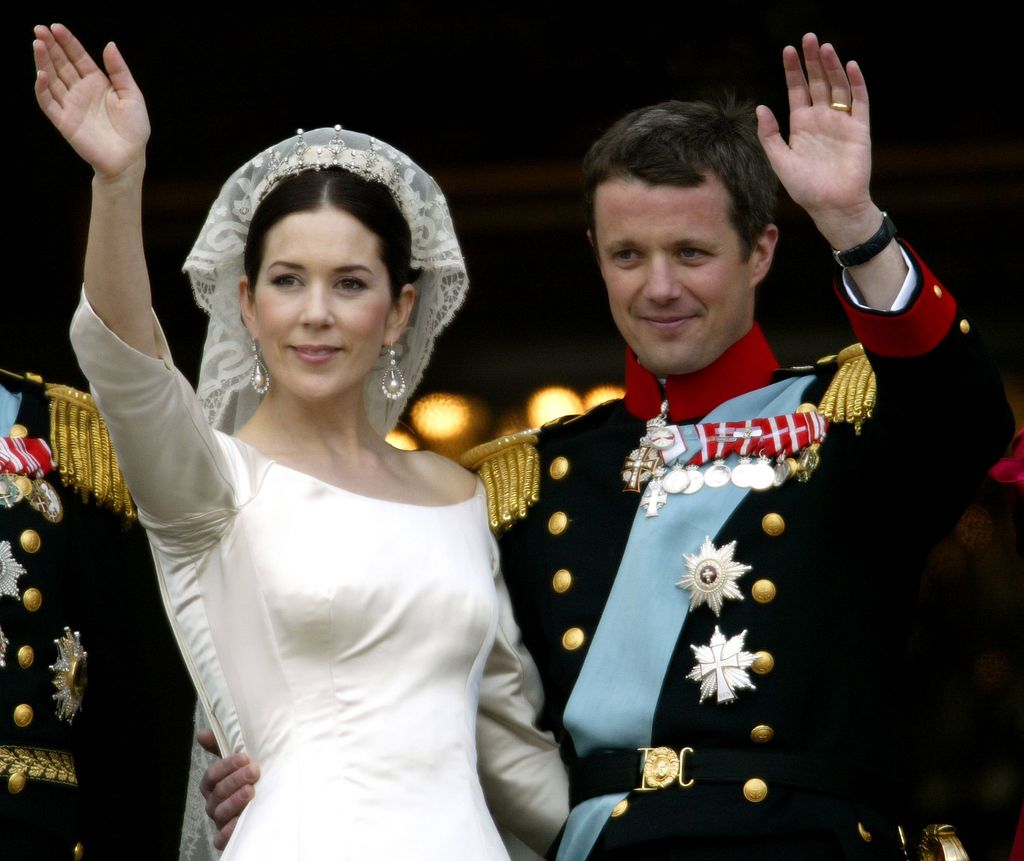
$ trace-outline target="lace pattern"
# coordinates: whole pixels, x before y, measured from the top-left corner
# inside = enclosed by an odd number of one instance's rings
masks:
[[[469,285],[465,266],[444,195],[431,177],[400,151],[372,137],[347,130],[324,128],[294,136],[257,155],[233,174],[223,186],[184,265],[197,303],[211,316],[197,391],[213,426],[231,434],[250,417],[260,401],[247,385],[251,357],[248,335],[241,322],[237,288],[243,273],[243,252],[251,218],[259,202],[280,178],[307,171],[337,166],[386,185],[405,217],[412,232],[412,266],[422,271],[416,283],[417,301],[409,327],[395,346],[399,364],[409,386],[404,397],[390,402],[379,394],[378,374],[370,373],[365,384],[364,400],[371,423],[381,434],[393,427],[418,383],[429,360],[435,338],[461,305]],[[387,360],[382,356],[376,369],[382,373]]]

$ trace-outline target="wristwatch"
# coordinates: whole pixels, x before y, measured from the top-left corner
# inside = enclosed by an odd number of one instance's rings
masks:
[[[847,268],[865,263],[885,249],[896,235],[896,227],[886,212],[882,211],[882,224],[873,236],[864,242],[844,251],[832,250],[833,258],[840,267]]]

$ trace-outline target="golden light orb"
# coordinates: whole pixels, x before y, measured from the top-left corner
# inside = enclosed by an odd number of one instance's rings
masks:
[[[527,403],[527,420],[530,427],[539,427],[547,422],[565,415],[583,413],[583,402],[577,393],[571,389],[563,386],[549,386],[533,393]]]
[[[606,384],[593,387],[583,395],[583,405],[585,410],[589,410],[607,401],[624,397],[625,393],[624,388],[618,385],[610,384]]]

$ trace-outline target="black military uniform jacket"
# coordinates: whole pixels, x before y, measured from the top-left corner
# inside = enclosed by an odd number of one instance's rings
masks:
[[[0,858],[9,861],[117,857],[176,858],[191,737],[192,693],[163,612],[144,534],[137,525],[129,527],[131,504],[121,485],[105,484],[99,475],[111,476],[108,452],[89,435],[71,431],[71,424],[86,428],[96,414],[87,395],[62,387],[45,387],[39,377],[24,378],[3,373],[0,385],[22,396],[15,426],[0,432],[15,437],[38,437],[49,443],[69,486],[55,470],[42,477],[59,501],[59,518],[48,518],[23,498],[0,505],[0,540],[6,542],[7,556],[25,572],[16,577],[17,596],[0,595],[0,627],[7,645],[0,674]],[[70,714],[60,717],[54,694],[63,692]],[[62,640],[71,660],[62,669],[56,640]],[[51,408],[65,436],[51,435]],[[145,769],[147,790],[140,792],[139,765]]]
[[[878,403],[857,432],[868,384],[849,384],[845,402],[831,408],[832,425],[820,452],[820,464],[806,483],[792,480],[765,492],[750,492],[713,539],[717,546],[735,540],[737,559],[753,567],[739,582],[745,600],[727,602],[719,620],[706,607],[689,613],[664,680],[654,717],[652,745],[692,749],[685,766],[692,786],[633,793],[615,808],[591,857],[644,857],[702,840],[709,857],[730,858],[724,837],[737,839],[735,857],[751,857],[774,840],[789,840],[786,857],[821,857],[822,845],[837,857],[902,858],[896,824],[900,804],[892,762],[903,656],[921,571],[930,546],[951,529],[986,467],[997,458],[1013,429],[999,380],[975,334],[948,294],[923,267],[916,302],[900,316],[848,309],[874,370]],[[623,491],[622,464],[658,408],[662,391],[648,374],[646,406],[630,380],[626,398],[544,428],[539,435],[539,502],[501,538],[503,567],[524,641],[540,668],[546,695],[545,722],[562,744],[577,801],[614,790],[584,791],[596,773],[579,762],[561,719],[618,569],[640,497]],[[687,677],[695,662],[691,644],[708,644],[716,625],[747,631],[746,648],[758,655],[755,691],[743,691],[733,704],[699,703],[699,687]],[[672,379],[667,385],[674,424],[698,422],[718,401],[687,404],[685,378],[675,404]],[[817,404],[836,372],[835,361],[819,365],[805,399]],[[639,786],[639,755],[626,753],[630,768],[611,783],[621,792]],[[524,515],[530,499],[513,495],[506,522]],[[672,558],[654,576],[682,576],[682,559]],[[724,388],[735,386],[735,366],[719,380]],[[645,630],[636,630],[635,647],[643,650]]]

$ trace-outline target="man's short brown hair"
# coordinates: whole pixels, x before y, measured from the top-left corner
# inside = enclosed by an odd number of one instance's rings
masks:
[[[727,98],[717,103],[668,101],[634,111],[621,118],[590,148],[583,162],[585,202],[589,229],[594,232],[594,198],[598,185],[609,179],[638,179],[650,185],[699,186],[708,174],[713,174],[723,183],[731,198],[730,219],[740,238],[744,253],[747,257],[767,226],[773,222],[778,182],[757,136],[754,106]]]

